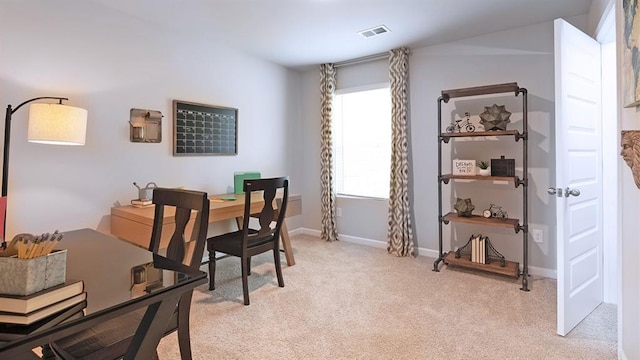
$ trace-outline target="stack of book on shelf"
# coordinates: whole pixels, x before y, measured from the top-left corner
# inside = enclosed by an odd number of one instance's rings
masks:
[[[26,296],[0,294],[0,334],[11,333],[28,333],[51,322],[59,323],[72,317],[82,315],[82,309],[86,308],[86,294],[83,280],[69,280],[64,283]]]
[[[487,242],[487,237],[479,235],[471,239],[471,261],[477,263],[486,264]]]

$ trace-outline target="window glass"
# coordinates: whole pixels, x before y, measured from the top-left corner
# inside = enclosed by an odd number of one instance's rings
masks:
[[[388,84],[352,89],[344,89],[336,92],[333,109],[333,127],[336,185],[336,190],[339,195],[344,195],[379,198],[388,198],[389,194],[391,146],[391,103],[390,92]]]

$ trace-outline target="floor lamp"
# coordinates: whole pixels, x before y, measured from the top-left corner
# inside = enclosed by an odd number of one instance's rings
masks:
[[[61,104],[69,98],[55,97],[36,97],[23,102],[14,108],[10,105],[7,106],[5,121],[2,184],[2,192],[0,200],[0,212],[3,219],[0,230],[0,246],[6,249],[6,240],[5,236],[6,226],[7,195],[9,160],[11,120],[13,114],[24,105],[38,100],[47,99],[58,100],[58,104],[44,103],[30,104],[27,141],[32,142],[63,145],[85,145],[87,110]]]

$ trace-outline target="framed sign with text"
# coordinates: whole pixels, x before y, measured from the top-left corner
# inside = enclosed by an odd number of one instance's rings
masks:
[[[476,167],[476,160],[462,160],[454,159],[452,165],[452,175],[475,175],[476,173],[475,167]]]

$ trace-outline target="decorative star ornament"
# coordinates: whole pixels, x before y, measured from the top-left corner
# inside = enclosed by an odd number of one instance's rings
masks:
[[[490,107],[485,107],[485,111],[479,115],[481,119],[480,124],[483,125],[486,131],[503,131],[507,129],[507,125],[510,121],[511,112],[506,110],[504,105],[499,105],[494,104]]]
[[[458,217],[470,217],[472,216],[472,212],[475,208],[475,205],[473,205],[470,198],[462,199],[460,198],[456,198],[456,203],[454,204],[454,208],[457,212]]]

